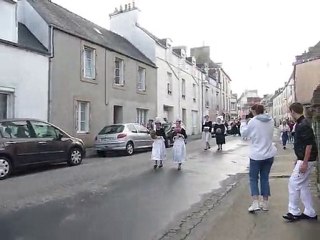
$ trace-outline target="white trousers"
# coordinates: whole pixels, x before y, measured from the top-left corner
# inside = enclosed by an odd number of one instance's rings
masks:
[[[203,140],[207,143],[209,143],[211,137],[211,133],[209,131],[207,132],[204,131],[202,134],[202,136]]]
[[[301,211],[299,207],[300,200],[301,200],[305,208],[303,213],[309,216],[313,217],[317,215],[313,207],[313,203],[312,196],[309,186],[309,182],[314,163],[309,161],[307,171],[304,173],[300,173],[299,170],[301,165],[304,161],[298,160],[297,163],[289,180],[288,188],[289,190],[289,201],[288,212],[294,215],[300,215]]]

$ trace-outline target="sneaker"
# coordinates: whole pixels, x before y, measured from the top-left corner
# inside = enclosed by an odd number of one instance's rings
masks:
[[[256,211],[259,211],[260,209],[259,205],[259,201],[258,200],[254,200],[250,207],[248,209],[249,212],[252,213]]]
[[[317,215],[313,217],[311,217],[303,213],[299,216],[299,219],[313,220],[317,220],[318,219]]]
[[[161,164],[160,163],[159,168],[162,168],[163,166],[163,164]]]
[[[159,166],[156,165],[155,164],[153,168],[155,169]]]
[[[264,200],[261,202],[260,202],[259,206],[260,204],[260,209],[264,211],[269,211],[269,205],[268,201]]]
[[[301,215],[294,215],[290,213],[285,214],[287,215],[283,215],[283,218],[291,222],[300,220]]]

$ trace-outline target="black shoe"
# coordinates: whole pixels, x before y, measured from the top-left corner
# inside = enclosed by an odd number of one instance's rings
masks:
[[[207,148],[204,149],[205,151],[209,149]]]
[[[163,166],[163,164],[161,164],[160,163],[159,168],[162,168]]]
[[[315,217],[311,217],[303,213],[299,216],[299,219],[313,220],[317,220],[318,219],[317,214]]]
[[[156,165],[155,164],[153,168],[155,169],[159,166]]]
[[[282,216],[283,218],[291,222],[300,220],[300,216],[294,215],[290,213],[286,213],[288,214]]]

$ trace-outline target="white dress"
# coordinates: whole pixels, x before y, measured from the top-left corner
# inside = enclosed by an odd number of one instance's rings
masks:
[[[164,160],[166,159],[166,149],[163,137],[158,137],[158,138],[154,140],[154,142],[152,146],[152,151],[151,160],[155,161]]]
[[[182,163],[186,161],[186,148],[185,141],[183,137],[175,137],[173,148],[173,159],[174,163]]]

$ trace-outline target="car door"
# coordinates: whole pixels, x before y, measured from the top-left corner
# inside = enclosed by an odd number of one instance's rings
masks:
[[[145,148],[153,146],[152,145],[153,141],[149,133],[149,130],[143,126],[141,125],[137,125],[136,127],[138,131],[141,145],[141,147]]]
[[[5,139],[4,143],[8,152],[12,155],[14,163],[16,167],[26,165],[33,164],[37,162],[39,158],[39,154],[37,146],[37,140],[34,133],[32,128],[29,122],[24,120],[10,121],[9,120],[1,123],[3,129],[4,127]]]
[[[67,158],[67,152],[70,139],[63,133],[58,129],[51,125],[51,124],[39,121],[30,121],[33,128],[38,141],[39,157],[40,162],[54,162],[65,161]]]

